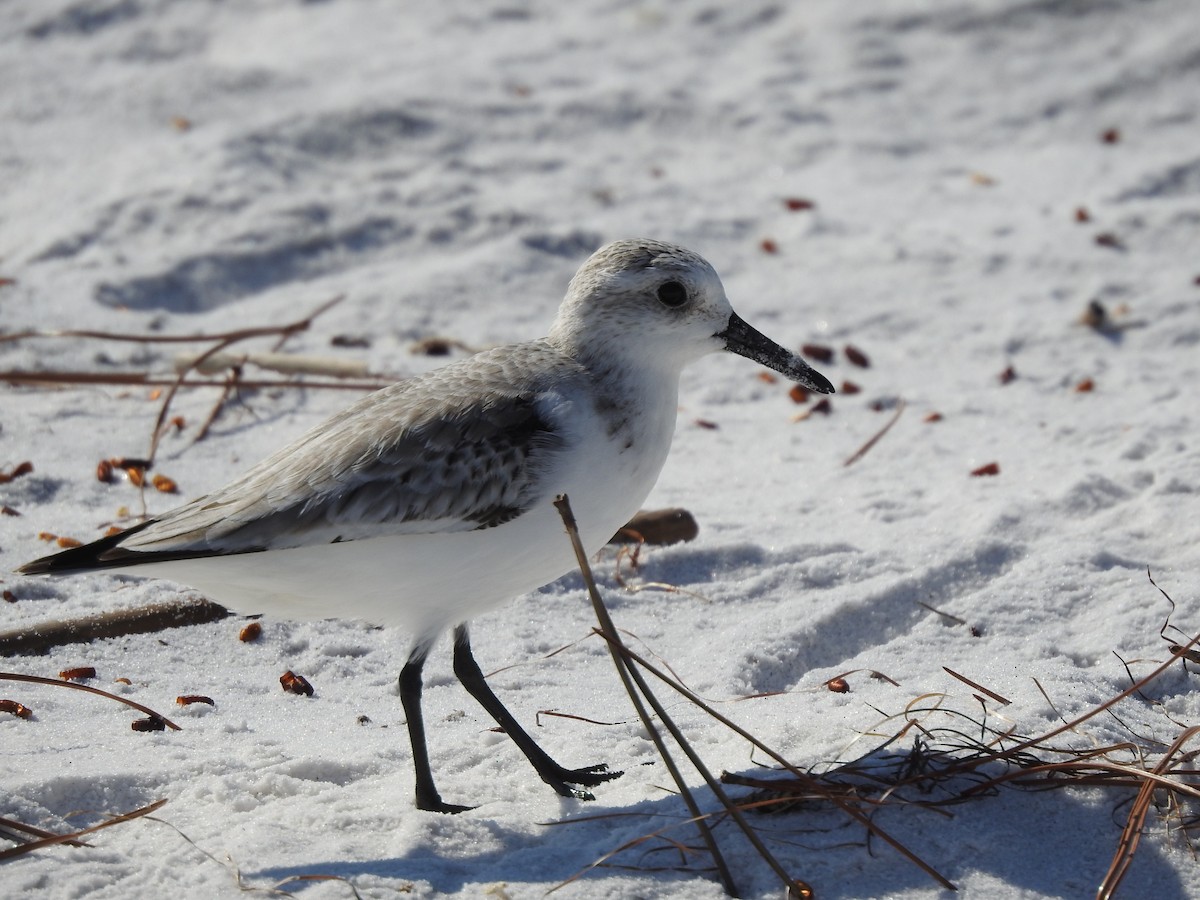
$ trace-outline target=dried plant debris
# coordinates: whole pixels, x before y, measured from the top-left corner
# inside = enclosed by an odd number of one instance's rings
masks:
[[[810,199],[798,197],[788,197],[783,200],[783,204],[787,210],[792,212],[812,210],[816,208],[816,202]]]
[[[291,693],[311,697],[314,695],[314,690],[310,683],[302,676],[296,674],[289,669],[279,679],[284,690]]]
[[[414,343],[410,348],[411,354],[435,357],[449,356],[455,350],[470,354],[476,352],[476,349],[461,341],[450,338],[435,336],[430,336]]]
[[[33,715],[32,710],[20,703],[10,699],[0,699],[0,712],[8,713],[23,719],[31,719]]]
[[[53,647],[76,643],[85,643],[102,638],[157,631],[218,620],[230,615],[225,608],[203,598],[194,596],[187,599],[113,611],[74,619],[42,621],[10,631],[0,632],[0,656],[36,653],[42,653]]]
[[[801,354],[811,360],[820,363],[829,363],[833,361],[836,353],[834,349],[825,345],[813,343],[806,343],[801,346]]]
[[[698,525],[693,515],[684,508],[669,508],[657,510],[644,510],[639,512],[623,527],[614,535],[609,544],[634,543],[643,543],[653,545],[669,545],[693,540],[698,534]]]
[[[22,673],[0,672],[0,681],[12,681],[72,690],[106,698],[139,711],[148,717],[160,720],[163,726],[175,730],[180,730],[179,726],[155,711],[137,702],[98,688],[72,681],[60,680]]]
[[[24,461],[15,465],[8,472],[0,470],[0,484],[8,483],[33,471],[33,464],[28,461]]]
[[[68,681],[81,681],[94,679],[98,676],[95,668],[91,666],[84,666],[67,669],[59,672],[59,678]]]
[[[870,368],[870,361],[866,354],[855,346],[847,344],[844,348],[844,354],[849,362],[853,365],[863,368]]]
[[[215,706],[214,700],[208,696],[195,694],[182,695],[177,697],[175,703],[181,706],[188,706],[194,704],[204,704],[210,706]]]

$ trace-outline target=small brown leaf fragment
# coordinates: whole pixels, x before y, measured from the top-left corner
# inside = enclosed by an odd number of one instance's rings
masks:
[[[155,489],[160,492],[172,494],[177,492],[177,485],[173,479],[161,474],[155,474],[152,479],[152,483]]]
[[[155,388],[150,391],[148,395],[148,399],[153,402],[159,400],[162,395],[162,390],[158,388]]]
[[[0,514],[17,517],[22,514],[14,508],[7,505],[2,505],[0,508]]]
[[[114,679],[114,683],[130,686],[133,684],[130,679],[126,677],[119,677]]]
[[[697,426],[708,430],[718,430],[719,426],[716,422],[704,419],[698,418],[693,421]]]
[[[107,537],[115,535],[121,533],[124,529],[116,525],[111,525],[104,531],[104,536]]]
[[[112,481],[114,468],[110,460],[101,460],[97,465],[96,472],[97,480],[103,483],[109,483]]]
[[[33,471],[33,464],[27,460],[16,465],[11,471],[7,473],[0,471],[0,484],[8,483],[16,479]]]
[[[826,682],[826,686],[831,692],[840,693],[850,693],[850,687],[845,678],[837,677]]]
[[[995,178],[982,172],[971,172],[970,177],[973,184],[986,187],[994,186],[996,182]]]
[[[789,396],[794,403],[799,404],[807,403],[809,399],[809,391],[801,385],[795,384],[789,391]]]
[[[1076,222],[1081,224],[1090,222],[1092,218],[1090,212],[1085,207],[1081,206],[1076,208],[1074,215],[1074,219]]]
[[[786,209],[794,212],[814,209],[816,206],[816,202],[806,198],[794,197],[789,197],[782,200]]]
[[[422,340],[412,346],[411,352],[417,355],[422,355],[438,357],[443,356],[447,356],[451,353],[452,345],[448,339],[430,337]]]
[[[1078,393],[1086,393],[1094,391],[1094,381],[1090,378],[1085,378],[1077,383],[1074,388],[1074,391]]]
[[[1017,374],[1015,368],[1010,365],[1002,371],[998,377],[1001,384],[1006,385],[1017,379]]]
[[[757,374],[757,378],[764,383],[769,384],[774,384],[778,382],[778,377],[769,371],[762,371]]]
[[[994,476],[999,474],[1000,470],[999,464],[995,462],[991,462],[972,470],[970,474],[975,477],[986,476]]]
[[[0,699],[0,712],[4,712],[12,714],[23,719],[31,719],[33,714],[29,708],[18,702],[10,699]]]
[[[1115,233],[1109,232],[1103,232],[1095,236],[1094,240],[1097,245],[1112,249],[1121,250],[1125,249],[1124,245],[1120,238]]]
[[[65,536],[59,536],[56,541],[57,545],[61,548],[66,549],[82,546],[83,542],[77,539]]]
[[[210,706],[216,706],[212,698],[202,695],[182,695],[177,697],[175,702],[179,705],[184,706],[198,703],[202,704],[206,704]]]
[[[186,419],[181,415],[175,415],[169,421],[169,425],[179,432],[183,431],[186,426]]]
[[[455,349],[467,352],[472,352],[471,348],[463,342],[445,337],[431,336],[417,342],[411,346],[410,352],[416,355],[421,355],[437,357],[448,356]]]
[[[844,379],[839,390],[840,393],[846,395],[853,395],[861,392],[861,388],[858,384]]]
[[[60,671],[59,676],[62,680],[77,681],[92,679],[96,677],[96,671],[94,667],[88,666],[72,668]]]
[[[57,540],[57,535],[53,533],[45,531],[42,531],[37,534],[38,539],[47,542],[51,542]]]
[[[1121,141],[1121,131],[1117,128],[1113,127],[1105,130],[1101,133],[1100,138],[1103,143],[1110,144],[1115,144]]]
[[[145,479],[145,469],[135,466],[130,466],[125,469],[126,476],[129,482],[136,487],[143,486]]]
[[[927,414],[923,420],[926,423],[935,423],[943,420],[943,415],[939,412],[934,411]]]
[[[145,718],[136,720],[131,723],[131,729],[140,732],[149,732],[164,731],[166,727],[164,720],[160,717],[156,716],[149,716]]]
[[[261,637],[262,631],[262,627],[260,623],[256,621],[252,621],[245,625],[239,632],[239,640],[243,642],[252,642],[256,641]]]
[[[314,690],[309,682],[303,676],[297,675],[289,669],[280,678],[280,682],[284,690],[292,693],[311,697],[314,693]]]
[[[777,254],[779,249],[778,244],[773,239],[765,238],[760,241],[760,248],[764,253],[771,254]]]
[[[865,353],[853,345],[847,344],[843,350],[849,362],[854,365],[859,367],[866,368],[870,367],[870,363],[869,359]]]
[[[801,353],[812,360],[822,363],[829,363],[834,359],[835,353],[834,349],[825,345],[810,343],[806,343],[801,346]]]
[[[16,595],[11,590],[5,589],[2,593],[3,600],[10,603],[16,603],[17,599]]]

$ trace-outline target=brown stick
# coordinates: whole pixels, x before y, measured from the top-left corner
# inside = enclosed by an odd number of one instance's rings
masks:
[[[96,639],[125,635],[160,631],[165,629],[215,621],[231,615],[225,608],[202,598],[156,604],[64,621],[52,621],[0,633],[0,656],[41,654],[54,647],[74,643],[86,643]]]
[[[34,850],[63,843],[74,843],[81,837],[111,826],[125,822],[148,814],[157,810],[166,803],[168,799],[164,798],[138,809],[115,817],[91,827],[67,834],[53,836],[34,841],[12,848],[0,852],[0,861],[28,853]]]
[[[852,455],[844,461],[844,466],[849,466],[861,459],[887,432],[896,423],[906,407],[905,401],[901,398],[894,414],[884,426]]]
[[[61,385],[94,384],[120,386],[168,386],[178,384],[182,387],[224,387],[227,381],[214,379],[185,379],[181,383],[177,377],[152,375],[148,373],[103,373],[79,371],[35,371],[9,370],[0,372],[0,381],[15,385]],[[395,382],[395,378],[381,376],[375,380],[341,381],[304,381],[280,379],[244,379],[239,381],[239,387],[256,388],[288,387],[351,390],[374,390]]]
[[[179,726],[155,711],[137,702],[101,689],[75,682],[58,680],[44,677],[20,673],[0,672],[0,680],[38,684],[79,691],[98,695],[138,710],[151,718],[176,731],[181,730]]]

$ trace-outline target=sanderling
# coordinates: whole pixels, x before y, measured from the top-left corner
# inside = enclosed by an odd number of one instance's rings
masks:
[[[592,799],[585,789],[621,774],[601,765],[567,770],[539,748],[489,688],[471,650],[466,622],[475,614],[552,581],[576,567],[553,498],[569,494],[584,547],[593,554],[637,511],[658,478],[676,426],[679,376],[684,365],[718,349],[741,354],[821,393],[834,391],[827,379],[744,322],[732,309],[717,274],[703,258],[678,246],[642,239],[612,243],[597,251],[577,272],[546,338],[490,350],[377,391],[320,425],[221,489],[115,535],[24,565],[24,575],[101,570],[167,579],[191,586],[240,611],[297,619],[346,617],[406,626],[416,636],[398,681],[413,753],[418,808],[452,813],[471,808],[442,801],[429,764],[421,709],[422,667],[438,635],[454,628],[453,670],[466,689],[511,737],[545,782],[562,796]]]

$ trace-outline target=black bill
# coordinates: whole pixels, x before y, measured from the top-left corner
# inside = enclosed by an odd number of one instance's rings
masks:
[[[766,366],[816,392],[823,393],[834,393],[834,387],[826,378],[812,368],[798,356],[778,345],[733,313],[725,330],[714,336],[725,341],[725,349]]]

